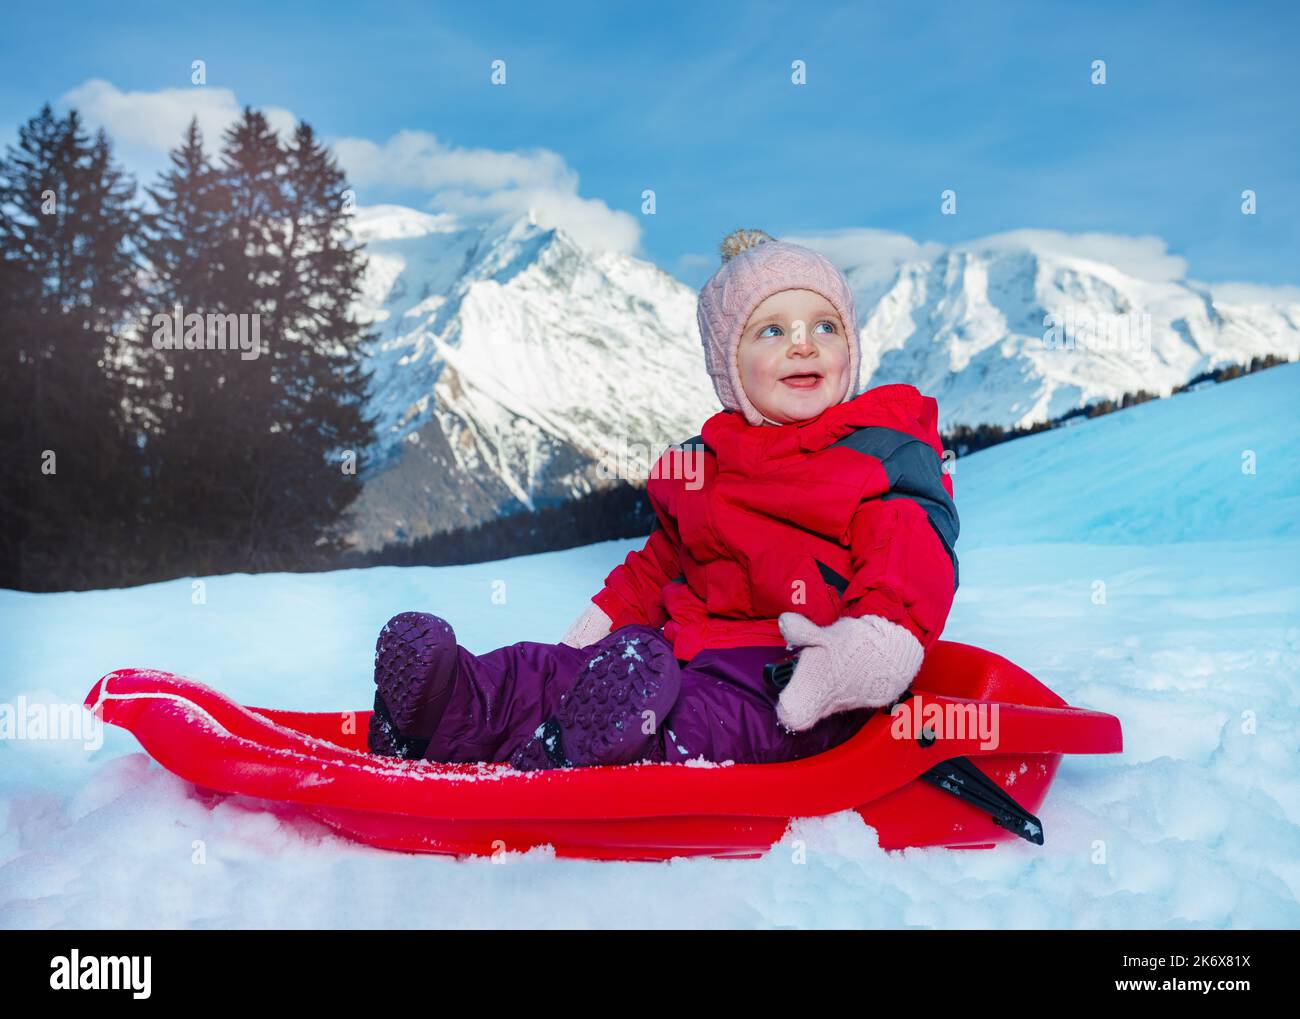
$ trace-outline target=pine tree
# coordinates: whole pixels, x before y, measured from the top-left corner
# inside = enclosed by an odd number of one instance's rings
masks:
[[[358,492],[358,477],[340,470],[341,450],[359,452],[372,441],[372,425],[363,415],[365,387],[358,360],[363,333],[349,315],[365,264],[351,241],[340,204],[345,183],[333,159],[304,124],[297,129],[292,147],[283,146],[261,113],[248,109],[225,133],[219,167],[207,162],[196,123],[172,157],[172,167],[150,193],[159,209],[146,251],[153,273],[153,312],[165,313],[178,303],[186,313],[257,316],[261,344],[254,359],[237,350],[184,349],[162,352],[167,382],[161,390],[151,472],[160,519],[155,533],[171,535],[172,561],[186,571],[301,568],[326,562],[341,515]]]
[[[259,314],[263,347],[259,358],[231,364],[238,376],[241,496],[249,512],[245,551],[255,566],[283,568],[319,562],[333,545],[333,532],[358,490],[357,476],[343,473],[338,457],[345,448],[357,454],[371,441],[372,426],[363,413],[365,383],[359,365],[361,330],[350,318],[349,307],[358,290],[364,262],[350,242],[341,206],[344,181],[333,159],[304,124],[297,129],[292,145],[284,147],[261,113],[248,109],[226,135],[221,176],[231,196],[231,217],[225,231],[234,248],[224,260],[223,295],[246,312]]]
[[[8,475],[0,508],[0,583],[39,589],[84,585],[134,555],[133,501],[138,492],[139,462],[128,422],[135,368],[128,325],[137,296],[135,251],[141,224],[134,183],[114,164],[108,139],[101,131],[93,141],[85,134],[76,110],[58,119],[48,105],[20,129],[17,149],[10,145],[0,165],[0,278],[0,375],[7,378],[6,420],[0,450]]]
[[[144,251],[152,275],[147,316],[182,314],[183,347],[158,351],[153,364],[154,419],[149,452],[151,510],[159,560],[172,574],[284,568],[292,560],[277,517],[278,490],[291,482],[292,470],[277,475],[268,465],[285,463],[275,452],[285,415],[284,400],[278,396],[271,361],[262,349],[250,360],[239,348],[207,349],[209,316],[237,316],[246,324],[270,313],[283,256],[283,150],[263,115],[249,109],[224,134],[220,165],[213,165],[206,156],[197,123],[192,121],[181,145],[171,153],[171,165],[149,194],[157,207]],[[198,315],[203,325],[192,335],[185,319]]]
[[[367,382],[360,360],[364,343],[373,337],[353,318],[351,309],[359,294],[365,263],[361,250],[352,240],[344,204],[346,181],[331,152],[318,142],[310,125],[299,123],[286,154],[287,256],[273,322],[282,344],[278,352],[293,369],[287,374],[294,418],[292,434],[300,441],[306,461],[303,479],[294,491],[322,534],[329,535],[359,491],[359,472],[344,472],[342,458],[350,456],[355,464],[374,440],[373,421],[364,413]]]
[[[363,254],[351,241],[342,204],[345,182],[333,158],[304,124],[284,146],[261,113],[248,109],[224,135],[219,165],[208,160],[197,124],[192,122],[168,169],[148,192],[156,208],[147,214],[136,204],[134,184],[114,165],[107,137],[87,138],[75,111],[61,120],[47,107],[20,130],[20,143],[0,165],[0,450],[9,475],[0,491],[0,584],[46,588],[141,581],[190,572],[300,568],[332,562],[340,523],[359,486],[358,476],[340,469],[344,450],[360,455],[372,441],[360,355],[366,332],[349,315],[364,269]],[[258,316],[262,340],[254,358],[242,349],[207,349],[201,328],[198,346],[156,350],[152,334],[178,305],[184,314]],[[57,473],[41,473],[45,449],[56,455]]]
[[[234,541],[223,514],[231,490],[224,477],[235,468],[222,448],[229,405],[238,398],[231,392],[230,351],[204,349],[153,350],[153,334],[165,340],[167,323],[157,316],[222,314],[233,311],[224,295],[225,259],[233,257],[225,232],[231,215],[232,199],[218,172],[205,153],[197,119],[191,119],[183,143],[170,153],[170,167],[148,191],[156,209],[148,224],[143,252],[149,271],[149,293],[142,328],[148,332],[151,352],[148,390],[151,413],[145,427],[148,486],[147,508],[155,562],[173,572],[207,572],[227,564]]]

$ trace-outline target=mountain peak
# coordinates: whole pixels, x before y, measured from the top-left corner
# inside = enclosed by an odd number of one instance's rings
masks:
[[[938,399],[942,424],[1027,426],[1090,403],[1144,389],[1163,395],[1199,372],[1269,354],[1300,356],[1300,328],[1282,304],[1235,305],[1216,302],[1206,288],[1179,277],[1181,259],[1165,255],[1154,239],[1135,238],[1127,250],[1118,238],[1081,238],[1072,250],[1064,236],[1042,231],[1021,231],[914,257],[898,267],[891,283],[879,287],[859,304],[863,375],[869,385],[906,381]],[[1107,249],[1120,253],[1121,266],[1103,259]]]
[[[626,461],[646,457],[634,450],[681,441],[718,409],[697,339],[694,290],[636,259],[587,250],[558,228],[541,226],[534,207],[481,226],[418,235],[397,229],[369,244],[366,296],[357,312],[375,322],[379,338],[370,355],[372,411],[378,420],[379,443],[356,514],[356,535],[364,548],[476,522],[517,509],[558,502],[609,484],[607,459],[614,458],[614,476],[630,478]]]

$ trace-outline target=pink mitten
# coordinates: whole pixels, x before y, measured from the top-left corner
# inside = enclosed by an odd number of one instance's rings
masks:
[[[906,628],[878,616],[844,617],[824,628],[797,613],[787,612],[780,615],[778,625],[790,645],[800,648],[793,676],[781,694],[777,709],[778,721],[789,730],[804,731],[831,714],[851,709],[887,706],[904,692],[923,664],[924,648]]]
[[[612,621],[604,611],[593,602],[587,609],[570,627],[559,643],[581,649],[611,633]]]

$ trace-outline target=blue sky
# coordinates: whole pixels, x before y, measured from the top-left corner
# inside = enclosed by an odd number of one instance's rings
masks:
[[[288,111],[336,143],[363,205],[384,201],[482,214],[537,200],[560,223],[651,259],[696,286],[715,265],[717,240],[736,226],[757,226],[779,235],[824,235],[848,228],[872,228],[945,245],[1021,228],[1158,236],[1197,279],[1300,285],[1300,18],[1295,5],[1088,4],[1084,10],[1044,3],[942,4],[696,3],[652,5],[480,3],[466,4],[59,4],[11,5],[0,41],[0,133],[7,142],[44,101],[78,104],[108,128],[128,166],[147,176],[177,139],[184,105],[201,106],[212,134],[239,104]],[[1258,192],[1258,215],[1242,216],[1240,194],[1247,187]],[[940,191],[957,191],[958,215],[940,215]],[[639,213],[643,188],[657,192],[657,215]],[[206,61],[207,85],[190,84],[190,61]],[[490,63],[506,60],[507,85],[489,83]],[[806,60],[808,85],[789,82],[794,59]],[[1089,83],[1094,59],[1107,63],[1107,85]]]

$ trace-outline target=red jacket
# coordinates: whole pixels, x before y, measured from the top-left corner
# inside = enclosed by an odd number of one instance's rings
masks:
[[[786,644],[776,621],[781,612],[795,611],[823,626],[843,616],[878,615],[908,628],[927,650],[941,634],[959,581],[955,546],[959,525],[937,425],[937,402],[908,384],[876,387],[807,421],[781,426],[750,426],[740,413],[724,409],[704,422],[701,435],[665,451],[652,469],[646,492],[658,519],[646,544],[608,574],[604,588],[591,599],[611,618],[614,629],[632,622],[663,627],[679,659],[688,661],[705,648]]]

